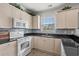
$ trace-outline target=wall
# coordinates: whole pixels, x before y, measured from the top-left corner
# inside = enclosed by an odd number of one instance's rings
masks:
[[[61,10],[65,5],[69,5],[73,8],[71,9],[78,8],[79,8],[79,3],[73,3],[69,4],[71,3],[68,3],[64,4],[58,7],[54,8],[50,10],[43,11],[38,13],[39,16],[40,14],[41,18],[48,16],[51,16],[55,18],[56,20],[56,16],[55,16],[57,12]]]
[[[72,9],[77,8],[79,8],[79,3],[66,3],[58,7],[54,8],[50,10],[43,11],[38,13],[37,15],[40,15],[42,20],[43,17],[52,16],[55,20],[56,18],[56,14],[59,10],[60,12],[61,10],[64,6],[68,5],[72,7]]]

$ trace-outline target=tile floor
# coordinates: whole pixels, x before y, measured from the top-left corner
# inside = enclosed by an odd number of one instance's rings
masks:
[[[53,54],[41,51],[36,49],[32,49],[31,53],[28,54],[28,56],[56,56],[56,54]]]

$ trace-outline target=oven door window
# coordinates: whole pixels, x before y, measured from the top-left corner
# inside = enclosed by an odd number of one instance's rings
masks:
[[[21,46],[21,50],[25,49],[29,47],[29,41],[22,43]]]

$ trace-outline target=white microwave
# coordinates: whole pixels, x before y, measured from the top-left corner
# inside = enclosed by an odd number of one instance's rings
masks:
[[[12,22],[13,29],[14,28],[25,28],[26,26],[26,24],[24,20],[17,19],[13,19]]]

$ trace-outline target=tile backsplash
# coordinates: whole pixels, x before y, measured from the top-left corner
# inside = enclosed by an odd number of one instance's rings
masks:
[[[67,34],[74,34],[75,33],[75,29],[58,29],[57,28],[56,33]]]
[[[32,33],[32,29],[26,29],[25,28],[24,33]]]
[[[34,29],[23,29],[19,28],[21,29],[17,28],[0,28],[0,32],[11,32],[20,31],[24,31],[24,33],[30,33],[38,31],[37,32],[39,31],[36,29],[32,30]]]
[[[0,29],[1,32],[9,32],[19,30],[20,32],[20,30],[25,32],[23,33],[50,33],[63,34],[75,34],[79,35],[79,30],[71,29],[57,29],[54,31],[49,32],[48,30],[48,32],[44,31],[42,31],[39,29]]]
[[[56,29],[55,31],[51,31],[47,32],[46,31],[42,31],[39,29],[32,29],[32,32],[35,33],[50,33],[63,34],[74,34],[75,33],[75,29]]]
[[[32,29],[32,33],[38,33],[42,31],[39,29]]]
[[[75,35],[79,36],[79,29],[76,29]]]

